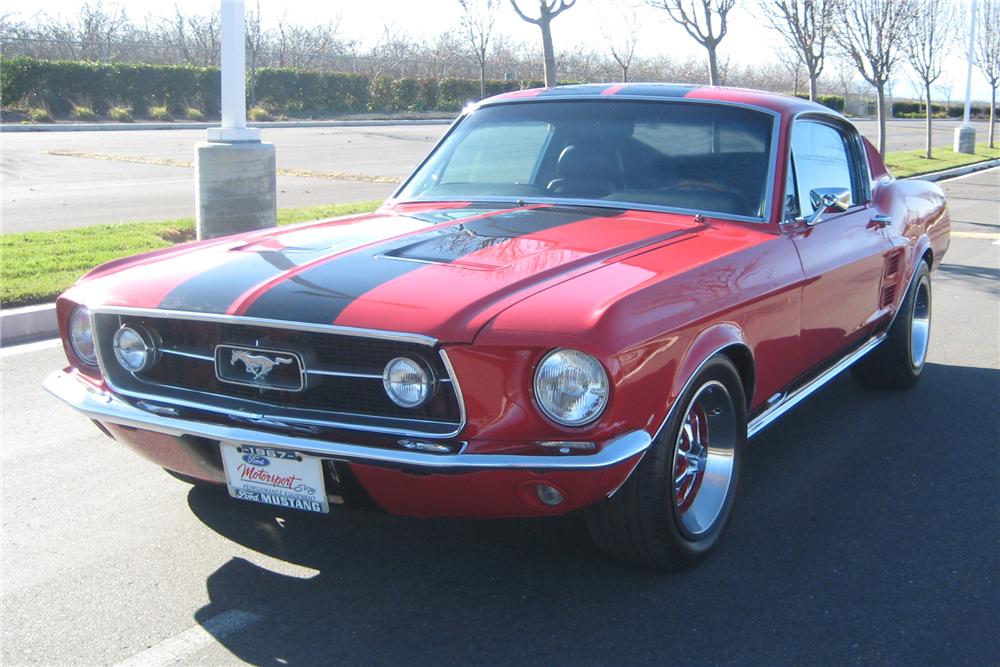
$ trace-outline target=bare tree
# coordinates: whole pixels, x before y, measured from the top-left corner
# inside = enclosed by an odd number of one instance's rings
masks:
[[[989,148],[995,148],[995,122],[998,84],[1000,84],[1000,0],[981,0],[981,13],[978,20],[978,28],[975,38],[974,61],[981,71],[991,86],[991,101],[989,123]]]
[[[944,58],[955,37],[956,21],[955,5],[951,0],[916,0],[914,15],[903,43],[903,49],[910,66],[917,75],[922,83],[926,105],[926,132],[925,155],[929,160],[932,156],[932,85],[942,74]]]
[[[530,17],[523,12],[517,4],[518,0],[510,0],[510,4],[521,19],[539,27],[542,35],[544,81],[546,87],[556,87],[556,65],[551,32],[551,21],[564,11],[575,5],[576,0],[539,0],[539,16],[535,18]]]
[[[641,24],[634,8],[631,12],[623,14],[617,23],[612,17],[601,18],[602,33],[611,55],[621,72],[621,80],[626,83],[629,79],[629,71],[635,56],[635,52],[641,29]]]
[[[219,62],[219,52],[221,41],[221,22],[218,6],[207,16],[185,16],[179,6],[175,6],[175,16],[169,20],[169,25],[162,26],[162,31],[166,40],[179,51],[182,61],[186,64],[200,66],[213,66]]]
[[[790,77],[792,82],[794,95],[798,96],[799,92],[799,88],[803,78],[809,79],[810,75],[804,64],[802,53],[796,50],[792,50],[789,54],[779,52],[782,57],[780,61],[781,66]],[[810,93],[810,99],[814,99],[812,93]],[[810,85],[812,83],[810,78]]]
[[[274,29],[265,33],[262,49],[262,64],[272,67],[306,69],[321,69],[335,66],[339,58],[346,58],[357,45],[343,42],[339,36],[339,16],[332,22],[307,26],[290,24],[283,15],[278,21]]]
[[[914,16],[914,0],[851,0],[847,2],[838,3],[833,24],[832,36],[863,78],[877,90],[878,137],[877,141],[879,153],[885,155],[886,86],[900,57],[900,46],[909,30],[909,26]]]
[[[463,13],[461,24],[464,35],[479,65],[480,83],[480,98],[486,98],[486,65],[489,46],[493,31],[499,0],[459,0]]]
[[[681,26],[692,38],[706,49],[708,56],[709,81],[711,85],[721,85],[717,51],[720,43],[727,33],[728,27],[728,15],[735,5],[736,0],[644,0],[648,6],[665,10],[673,21]]]
[[[261,52],[264,46],[265,37],[261,23],[260,1],[256,0],[255,10],[248,11],[245,21],[245,40],[249,63],[249,95],[251,108],[256,105],[257,68],[261,57]]]
[[[788,46],[798,54],[799,59],[809,73],[809,95],[811,100],[815,101],[817,97],[817,83],[824,66],[826,42],[830,31],[834,7],[837,0],[758,0],[760,5],[772,27],[781,34]]]

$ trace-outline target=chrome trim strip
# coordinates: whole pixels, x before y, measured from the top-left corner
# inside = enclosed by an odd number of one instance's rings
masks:
[[[174,349],[160,348],[161,353],[176,356],[180,356],[209,362],[214,364],[214,358],[210,356]]]
[[[608,442],[596,454],[571,456],[482,454],[437,454],[419,451],[386,449],[264,432],[238,426],[202,423],[144,412],[130,405],[109,392],[98,389],[63,371],[55,371],[42,382],[45,389],[92,419],[176,436],[191,435],[216,440],[285,448],[333,459],[370,464],[421,468],[434,473],[505,469],[579,471],[596,470],[618,464],[646,451],[651,443],[650,435],[642,430],[629,432]]]
[[[383,374],[356,373],[341,371],[337,371],[314,369],[307,369],[305,374],[310,375],[330,376],[339,377],[345,377],[363,379],[374,379],[383,380]]]
[[[102,315],[129,316],[243,324],[311,332],[374,338],[384,340],[422,344],[433,348],[437,343],[437,339],[417,334],[390,332],[333,325],[318,325],[226,315],[208,314],[185,311],[116,307],[99,307],[91,310],[91,327],[97,337],[97,316]],[[460,434],[466,423],[466,413],[464,401],[459,383],[445,351],[441,349],[439,353],[444,361],[459,407],[459,423],[401,417],[370,416],[358,413],[325,413],[406,423],[454,426],[453,430],[446,433],[429,433],[421,430],[374,426],[319,419],[308,419],[273,415],[274,419],[292,423],[420,438],[452,438]],[[252,412],[220,408],[212,405],[178,398],[125,390],[115,386],[106,370],[106,364],[102,354],[100,340],[95,348],[102,377],[111,390],[126,396],[221,414],[237,414],[247,417],[272,418],[262,413],[264,408],[273,409],[273,406],[261,404],[262,412]],[[211,393],[166,385],[161,386],[211,397]],[[221,395],[217,397],[230,401],[254,404],[253,400]]]
[[[805,385],[786,395],[778,402],[755,418],[748,424],[747,437],[752,437],[774,422],[789,410],[845,370],[851,365],[873,349],[884,340],[887,334],[883,333],[869,340],[859,348],[839,361]]]
[[[456,436],[464,429],[467,419],[465,402],[461,387],[447,352],[444,348],[439,348],[439,354],[444,364],[451,382],[459,409],[459,426],[454,435],[446,437],[452,437]]]
[[[543,205],[573,207],[586,207],[630,211],[656,212],[695,216],[700,215],[715,219],[762,224],[769,223],[768,219],[760,217],[743,216],[718,212],[652,205],[629,202],[598,199],[589,199],[546,197],[522,197],[512,198],[492,196],[493,197],[466,196],[462,197],[434,197],[430,199],[419,199],[403,200],[398,203],[420,203],[453,202],[486,203],[508,203],[512,205],[516,201],[531,205]],[[412,260],[404,258],[392,258],[402,261],[422,262],[422,260]]]
[[[331,324],[327,325],[219,314],[185,311],[122,307],[105,307],[92,308],[92,315],[115,315],[188,320],[229,324],[236,324],[338,335],[356,336],[401,342],[407,342],[433,346],[438,343],[437,339],[420,334],[349,327]]]
[[[630,95],[626,91],[611,96],[593,95],[568,95],[555,98],[518,98],[487,100],[467,107],[434,146],[400,184],[387,201],[386,206],[398,203],[430,203],[436,201],[491,202],[504,201],[506,198],[488,197],[466,197],[398,200],[398,196],[405,189],[416,174],[447,139],[463,120],[478,109],[494,106],[513,104],[557,103],[567,101],[590,101],[605,102],[638,101],[668,104],[699,104],[740,108],[766,114],[772,118],[772,131],[764,206],[764,215],[759,217],[732,215],[721,213],[645,205],[622,201],[618,207],[605,200],[542,198],[519,197],[514,199],[530,203],[594,206],[617,209],[701,215],[713,218],[770,225],[775,192],[776,163],[780,133],[781,114],[774,110],[755,105],[731,101],[646,95]]]
[[[338,377],[346,377],[362,379],[372,379],[383,380],[383,374],[361,373],[307,368],[305,371],[307,375],[333,376]],[[175,349],[171,349],[161,348],[160,351],[165,354],[195,359],[212,363],[215,361],[213,357]],[[451,383],[451,378],[440,378],[436,381],[444,383]]]

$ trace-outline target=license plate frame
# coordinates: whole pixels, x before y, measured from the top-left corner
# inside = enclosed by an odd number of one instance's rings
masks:
[[[269,506],[324,514],[329,513],[329,503],[326,493],[321,459],[292,450],[229,442],[220,442],[220,449],[229,495],[237,499]]]

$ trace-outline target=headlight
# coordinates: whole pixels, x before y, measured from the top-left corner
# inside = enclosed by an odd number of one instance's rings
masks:
[[[433,387],[433,380],[429,372],[418,362],[412,359],[404,357],[399,357],[391,360],[386,366],[383,373],[383,384],[386,392],[390,399],[398,405],[405,408],[415,408],[424,403],[430,395]]]
[[[598,418],[606,406],[609,395],[609,383],[607,374],[598,360],[588,354],[568,349],[559,349],[548,354],[539,365],[535,375],[534,386],[536,399],[544,414],[558,423],[568,426],[581,426]]]
[[[114,355],[122,367],[133,373],[139,372],[152,366],[156,359],[157,349],[150,335],[142,330],[128,326],[122,326],[115,334],[113,341]]]
[[[69,324],[69,339],[74,353],[85,363],[92,366],[97,366],[96,350],[91,325],[90,310],[84,306],[77,306],[72,313]]]

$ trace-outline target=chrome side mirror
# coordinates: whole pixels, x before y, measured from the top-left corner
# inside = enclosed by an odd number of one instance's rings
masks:
[[[852,204],[852,193],[850,189],[840,188],[818,188],[810,191],[810,200],[814,210],[812,214],[806,221],[806,226],[814,226],[820,222],[822,214],[832,209],[839,211],[846,211]]]

